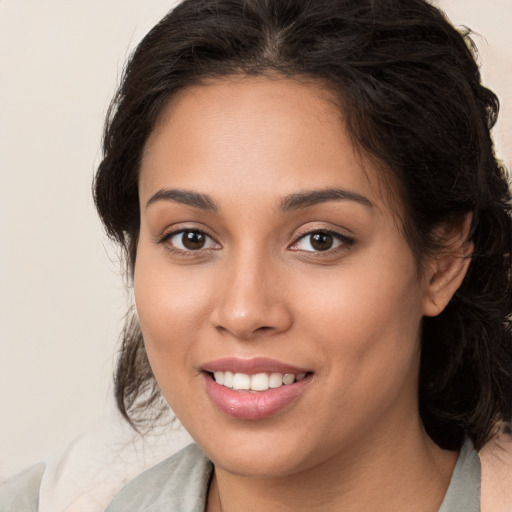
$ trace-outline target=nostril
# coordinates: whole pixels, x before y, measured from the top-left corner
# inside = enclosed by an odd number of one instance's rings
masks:
[[[214,307],[210,317],[210,322],[216,329],[219,334],[233,336],[240,340],[252,340],[260,336],[268,336],[286,331],[292,325],[292,318],[291,313],[282,301],[271,303],[267,301],[255,300],[252,304],[247,300],[243,301],[235,297],[230,300],[226,298]]]

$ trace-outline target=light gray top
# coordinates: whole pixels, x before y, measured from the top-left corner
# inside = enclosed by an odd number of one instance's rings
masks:
[[[146,471],[127,484],[117,495],[104,512],[204,512],[209,485],[214,467],[196,444],[191,444],[171,457]],[[481,475],[480,458],[468,439],[462,447],[450,484],[442,504],[438,512],[480,512],[480,487]],[[44,465],[40,464],[0,484],[0,512],[37,512],[38,493]]]
[[[450,484],[444,499],[438,512],[480,512],[481,476],[481,467],[479,455],[474,449],[471,441],[468,438],[463,445],[453,472]]]
[[[0,512],[37,512],[38,508],[40,483],[45,469],[45,464],[41,462],[0,483]]]
[[[196,444],[190,444],[173,456],[146,471],[127,484],[116,496],[104,512],[204,512],[205,508],[209,485],[213,470],[213,465],[206,457]]]

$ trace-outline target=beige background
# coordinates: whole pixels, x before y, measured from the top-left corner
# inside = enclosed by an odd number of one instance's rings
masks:
[[[125,58],[139,39],[175,3],[169,0],[0,0],[0,397],[0,478],[58,450],[92,425],[96,419],[111,410],[111,371],[126,301],[117,253],[104,237],[91,200],[90,183],[98,160],[102,121]],[[500,154],[510,168],[512,164],[512,39],[508,32],[512,17],[512,0],[439,0],[456,25],[468,25],[486,37],[475,40],[481,51],[485,81],[498,93],[504,106],[496,135]]]

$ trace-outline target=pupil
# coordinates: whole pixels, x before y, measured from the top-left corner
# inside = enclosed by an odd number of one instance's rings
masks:
[[[331,248],[333,244],[333,238],[331,234],[325,233],[316,233],[311,236],[311,244],[313,248],[319,251],[323,251],[327,250]]]
[[[205,243],[205,237],[202,233],[190,231],[183,233],[182,240],[183,245],[188,249],[193,250],[201,249]]]

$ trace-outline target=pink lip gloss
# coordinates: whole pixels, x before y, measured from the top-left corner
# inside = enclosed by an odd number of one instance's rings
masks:
[[[267,418],[276,414],[288,407],[301,397],[311,381],[312,374],[305,369],[301,369],[281,362],[265,358],[246,359],[234,358],[225,358],[205,364],[202,368],[206,391],[209,397],[216,406],[227,415],[241,420],[257,420]],[[260,373],[270,373],[292,374],[296,376],[302,374],[301,380],[260,391],[242,390],[236,390],[218,383],[213,379],[212,375],[215,371],[238,373],[243,373],[247,375],[254,375]]]
[[[207,392],[211,400],[226,414],[235,418],[247,420],[255,420],[267,418],[283,410],[301,396],[311,379],[307,377],[300,381],[289,385],[284,385],[278,388],[255,392],[253,391],[236,391],[216,383],[208,374],[204,374]]]

